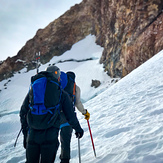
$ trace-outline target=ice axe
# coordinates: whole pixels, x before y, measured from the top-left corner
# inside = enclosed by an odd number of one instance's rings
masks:
[[[16,147],[17,141],[19,137],[22,130],[22,128],[21,128],[17,136],[16,140],[14,144],[14,147]]]
[[[94,154],[96,158],[96,156],[95,148],[92,135],[90,126],[88,118],[87,121],[89,130],[92,143]]]

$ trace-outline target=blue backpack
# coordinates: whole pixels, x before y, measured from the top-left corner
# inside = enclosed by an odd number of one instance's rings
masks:
[[[60,79],[60,81],[62,89],[64,89],[69,95],[73,103],[74,105],[75,103],[76,98],[75,95],[76,87],[75,78],[72,77],[69,73],[67,74],[63,72],[61,72]]]
[[[41,72],[31,78],[31,88],[29,92],[29,107],[30,109],[27,115],[27,121],[30,127],[36,129],[45,129],[55,126],[55,122],[56,122],[60,113],[60,104],[62,92],[59,82],[53,77],[51,73],[44,71],[42,72]]]
[[[67,76],[67,74],[61,71],[60,80],[61,86],[63,90],[67,85],[68,81]]]
[[[61,88],[64,90],[68,93],[73,104],[74,109],[75,111],[75,99],[76,101],[75,92],[76,88],[75,77],[74,75],[71,75],[71,73],[67,73],[61,72],[60,78]],[[69,126],[71,125],[66,121],[66,119],[61,116],[61,121],[60,130],[62,127]]]

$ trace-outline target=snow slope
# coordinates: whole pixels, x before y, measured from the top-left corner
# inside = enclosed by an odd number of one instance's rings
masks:
[[[94,140],[97,157],[95,159],[92,147],[87,122],[81,114],[77,111],[78,118],[85,132],[84,137],[80,139],[81,151],[81,161],[84,163],[163,163],[163,129],[162,125],[163,121],[163,68],[163,50],[148,61],[115,84],[113,84],[112,79],[107,76],[99,62],[100,57],[103,49],[95,44],[95,37],[90,35],[83,40],[75,44],[70,51],[68,51],[59,57],[54,57],[47,65],[41,65],[40,70],[44,70],[48,64],[52,64],[55,63],[61,70],[66,71],[73,70],[77,76],[76,82],[81,87],[82,95],[82,100],[86,109],[91,113],[90,123]],[[30,82],[30,77],[37,72],[34,70],[28,72],[24,69],[19,73],[15,74],[11,79],[0,82],[0,100],[0,163],[21,163],[25,162],[25,151],[22,144],[22,133],[19,139],[16,148],[13,147],[15,140],[20,128],[19,115],[19,110],[25,96],[28,91]],[[78,162],[78,142],[73,133],[71,148],[71,163],[75,163]],[[101,86],[96,89],[91,87],[91,79],[97,79],[101,81]],[[75,61],[59,63],[57,62],[72,59],[81,61],[92,57],[92,60],[80,62],[75,62]],[[55,162],[59,163],[60,148],[59,148]]]

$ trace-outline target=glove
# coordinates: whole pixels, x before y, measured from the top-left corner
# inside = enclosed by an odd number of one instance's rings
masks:
[[[26,141],[27,137],[25,136],[24,135],[23,141],[23,145],[26,150],[27,140]]]
[[[76,138],[80,138],[78,139],[82,138],[83,134],[84,134],[84,130],[82,129],[79,131],[77,131],[75,132]]]
[[[26,150],[27,141],[27,137],[28,127],[22,127],[22,131],[24,136],[23,139],[23,145]]]
[[[84,115],[86,120],[89,120],[90,118],[90,114],[86,109],[86,113],[84,114],[82,115]]]

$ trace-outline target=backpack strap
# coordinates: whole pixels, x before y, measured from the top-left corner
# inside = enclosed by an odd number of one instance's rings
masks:
[[[54,112],[52,113],[54,114],[50,119],[48,122],[48,125],[55,116],[55,114],[57,111],[60,115],[60,108],[59,110],[60,106],[60,103],[62,94],[62,90],[60,84],[54,81],[51,80],[49,81],[59,86],[61,92],[60,93],[59,101],[57,105],[55,107],[49,108],[46,110],[50,111],[50,109],[54,109],[55,108]]]
[[[62,89],[60,84],[56,82],[51,80],[50,82],[51,82],[59,86],[61,92],[60,93],[59,101],[57,105],[54,107],[59,108],[60,103],[62,94]]]
[[[74,81],[73,94],[73,104],[75,107],[76,97],[76,83]]]
[[[73,99],[73,106],[75,106],[76,98],[75,93],[76,95],[76,81],[75,83],[74,79],[72,79],[69,75],[70,80],[72,80],[74,84],[73,89],[73,95],[72,93]]]

